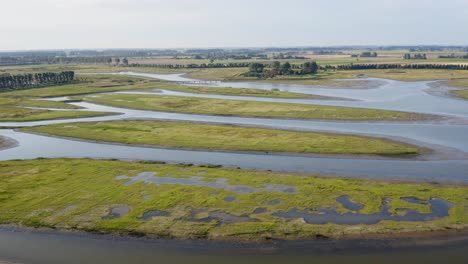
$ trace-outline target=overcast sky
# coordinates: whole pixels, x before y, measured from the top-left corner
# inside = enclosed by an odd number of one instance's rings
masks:
[[[0,50],[79,48],[151,48],[289,46],[358,45],[454,44],[468,45],[468,0],[0,0]]]

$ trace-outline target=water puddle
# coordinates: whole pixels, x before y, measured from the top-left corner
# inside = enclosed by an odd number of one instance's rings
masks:
[[[128,214],[130,210],[130,207],[126,206],[118,206],[111,208],[111,209],[108,215],[107,215],[101,218],[104,220],[117,219],[122,217]]]
[[[233,196],[229,196],[229,197],[224,198],[224,201],[229,202],[233,202],[237,200],[237,198]]]
[[[206,181],[207,178],[204,177],[194,176],[190,178],[182,178],[162,177],[154,176],[157,174],[154,172],[143,172],[134,177],[130,177],[125,175],[116,176],[116,180],[122,180],[129,179],[124,185],[129,186],[139,182],[143,182],[149,184],[163,185],[166,184],[173,184],[194,186],[207,187],[217,189],[223,189],[232,192],[240,194],[244,194],[260,192],[270,192],[293,193],[297,193],[296,187],[292,186],[277,184],[269,184],[271,183],[264,184],[262,188],[255,188],[250,186],[244,185],[232,185],[228,183],[227,179],[223,178],[219,178],[214,181]]]
[[[267,208],[256,208],[253,212],[252,214],[261,214],[267,212]]]
[[[144,212],[143,216],[137,219],[146,220],[150,220],[154,217],[167,216],[171,213],[165,211],[157,210],[151,210]]]
[[[266,203],[269,205],[276,205],[280,203],[281,201],[281,199],[276,199],[272,200]]]
[[[271,214],[274,216],[290,219],[299,218],[303,218],[306,223],[311,224],[325,224],[329,223],[350,225],[365,224],[376,224],[385,220],[419,222],[425,222],[449,216],[449,211],[454,205],[444,200],[437,198],[433,198],[427,201],[421,200],[411,197],[401,198],[408,202],[418,204],[427,204],[431,206],[431,213],[421,213],[416,210],[403,208],[399,208],[399,213],[395,215],[390,212],[391,207],[389,203],[391,200],[386,199],[382,207],[381,212],[373,214],[362,214],[353,212],[343,213],[339,213],[335,208],[319,208],[313,211],[309,210],[299,210],[295,208],[285,212],[278,212]]]
[[[344,195],[337,198],[336,201],[342,204],[346,209],[354,211],[358,211],[362,209],[364,206],[364,205],[357,203],[352,202],[349,197]]]

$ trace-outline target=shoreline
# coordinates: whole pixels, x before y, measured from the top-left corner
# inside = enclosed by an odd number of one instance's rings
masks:
[[[413,154],[398,154],[394,155],[376,154],[350,154],[316,153],[278,152],[262,151],[249,151],[235,150],[184,148],[169,147],[145,144],[130,144],[118,142],[104,141],[74,137],[70,137],[30,131],[23,131],[21,127],[12,129],[17,132],[30,134],[73,141],[109,145],[150,148],[168,150],[179,150],[197,152],[211,152],[226,153],[241,154],[264,155],[280,156],[305,157],[351,159],[374,160],[400,160],[404,161],[419,160],[438,160],[436,159],[427,159],[427,157],[438,155],[435,150],[428,147],[388,138],[373,136],[364,136],[356,134],[346,134],[323,132],[315,132],[309,131],[312,133],[321,133],[329,135],[341,135],[360,136],[368,138],[369,140],[376,139],[383,140],[392,143],[399,143],[418,148],[421,153]],[[247,127],[250,127],[242,125],[236,125],[226,124],[230,126]],[[145,119],[126,119],[128,120],[145,121]],[[209,122],[195,122],[202,124],[214,124]],[[183,121],[175,120],[170,122],[187,122]],[[298,131],[296,130],[284,130],[287,131]],[[146,121],[154,121],[150,119]]]
[[[127,242],[131,241],[140,243],[151,244],[158,244],[175,248],[210,251],[215,250],[231,250],[235,249],[242,250],[255,251],[268,249],[271,250],[295,250],[319,253],[325,253],[331,250],[382,250],[419,248],[447,246],[455,244],[461,244],[468,245],[468,226],[458,229],[452,229],[429,231],[411,231],[399,233],[389,233],[350,235],[345,235],[339,238],[335,238],[318,235],[314,238],[307,238],[287,239],[275,238],[259,240],[233,239],[220,239],[192,238],[182,239],[176,238],[158,237],[139,233],[135,234],[109,233],[89,231],[76,229],[66,229],[42,227],[31,227],[12,224],[0,224],[0,234],[6,232],[13,233],[30,234],[42,236],[56,236],[64,238],[68,238],[89,239],[112,242]]]

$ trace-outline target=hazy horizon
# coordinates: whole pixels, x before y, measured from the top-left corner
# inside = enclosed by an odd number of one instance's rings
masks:
[[[198,1],[180,0],[167,1],[159,0],[84,0],[79,1],[53,0],[36,1],[32,0],[17,0],[1,4],[3,11],[0,17],[0,32],[4,37],[0,43],[0,51],[20,50],[85,49],[128,49],[203,48],[292,47],[328,46],[389,46],[412,45],[468,45],[468,0],[429,1],[417,0],[412,1],[394,0],[317,0],[313,1],[293,0],[288,2],[272,0],[252,0],[225,1],[205,0]]]

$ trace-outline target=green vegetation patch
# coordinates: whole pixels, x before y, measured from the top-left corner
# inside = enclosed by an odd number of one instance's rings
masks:
[[[107,121],[109,122],[60,124],[26,128],[22,130],[61,136],[128,144],[139,144],[175,148],[246,151],[305,153],[340,154],[387,155],[394,155],[417,154],[421,152],[417,147],[382,139],[360,136],[320,133],[304,132],[224,125],[199,124],[187,122],[149,121]]]
[[[255,240],[274,237],[287,239],[312,238],[321,235],[339,238],[346,235],[393,234],[408,232],[466,228],[468,224],[468,188],[461,186],[438,186],[423,184],[390,183],[358,180],[295,175],[291,174],[215,168],[208,166],[198,166],[138,163],[134,162],[76,159],[44,159],[40,160],[0,161],[0,224],[7,224],[118,233],[141,233],[154,236],[180,238],[241,239]],[[425,222],[415,222],[383,221],[372,225],[320,224],[307,224],[301,218],[289,219],[273,216],[273,212],[282,212],[295,208],[299,210],[313,210],[317,208],[334,208],[340,213],[352,212],[335,200],[342,195],[348,195],[351,201],[364,205],[359,214],[379,214],[385,199],[389,200],[394,214],[401,214],[400,208],[410,208],[422,213],[431,211],[430,205],[404,202],[401,198],[410,197],[426,200],[440,198],[453,204],[448,216]],[[150,172],[157,177],[185,181],[192,179],[204,182],[203,186],[199,186],[167,182],[161,185],[139,181],[129,182],[143,172]],[[240,192],[208,185],[214,182],[236,186],[245,186],[258,191],[252,192]],[[293,187],[296,192],[269,191],[261,188],[272,185]],[[235,201],[226,199],[235,196]]]
[[[35,109],[25,108],[10,106],[0,106],[0,122],[19,122],[34,121],[49,120],[58,119],[79,118],[92,117],[110,115],[115,113],[98,112],[90,111],[55,111],[39,109]]]
[[[0,105],[5,106],[32,107],[46,108],[65,109],[80,109],[81,107],[76,106],[62,102],[54,101],[40,100],[32,98],[31,99],[22,97],[0,97]]]
[[[214,115],[233,116],[268,117],[277,118],[312,119],[346,120],[396,120],[400,121],[405,120],[420,120],[432,118],[433,116],[415,113],[394,111],[344,107],[295,104],[233,100],[171,96],[123,94],[108,94],[104,95],[97,95],[84,97],[85,100],[96,103],[120,107],[148,110]]]
[[[468,99],[468,90],[458,90],[454,92],[456,93],[455,94],[459,96],[460,97],[465,98],[463,99]]]
[[[467,99],[468,99],[468,79],[457,79],[453,80],[450,80],[449,83],[450,86],[463,88],[464,89],[452,91],[454,94],[462,98]]]
[[[1,93],[2,96],[52,97],[76,95],[84,94],[97,93],[110,92],[126,90],[139,90],[153,87],[153,81],[147,78],[133,77],[118,75],[111,75],[98,74],[94,75],[79,75],[76,77],[77,83],[65,85],[56,86],[41,88],[17,91],[13,92]]]

